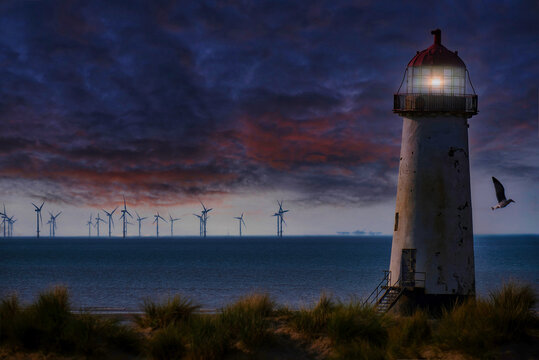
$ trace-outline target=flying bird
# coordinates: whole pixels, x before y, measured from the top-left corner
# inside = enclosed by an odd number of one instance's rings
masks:
[[[498,180],[494,177],[492,177],[492,179],[495,189],[496,195],[498,202],[499,203],[494,206],[490,208],[493,210],[500,208],[504,208],[512,202],[516,202],[515,201],[511,199],[507,200],[505,194],[504,188],[500,181]]]

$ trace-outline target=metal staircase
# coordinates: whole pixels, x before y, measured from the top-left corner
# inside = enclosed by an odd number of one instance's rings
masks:
[[[400,286],[400,278],[395,284],[391,284],[391,271],[384,271],[384,276],[382,280],[363,303],[364,306],[370,305],[375,307],[376,311],[380,313],[385,313],[390,310],[393,305],[395,304],[402,294],[406,288]]]
[[[410,272],[406,274],[406,279],[403,284],[400,277],[395,283],[391,284],[391,271],[384,271],[384,276],[382,280],[363,303],[364,306],[370,305],[375,307],[376,311],[380,313],[385,313],[392,308],[407,289],[412,290],[418,287],[420,288],[425,286],[425,282],[426,276],[424,272]]]
[[[376,311],[380,313],[385,313],[391,309],[391,308],[397,301],[405,290],[405,287],[396,286],[398,282],[393,286],[387,287],[387,288],[383,295],[379,299],[375,305]]]

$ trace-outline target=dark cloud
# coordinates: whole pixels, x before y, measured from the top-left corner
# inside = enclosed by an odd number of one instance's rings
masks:
[[[294,190],[298,202],[314,204],[351,202],[367,204],[394,196],[400,143],[400,119],[391,114],[392,94],[398,88],[404,68],[416,51],[427,47],[431,41],[429,31],[437,26],[443,28],[443,42],[451,49],[457,48],[468,67],[479,96],[481,114],[471,120],[472,165],[485,169],[502,168],[518,176],[539,177],[537,124],[538,26],[534,17],[539,11],[537,2],[491,3],[487,6],[470,2],[425,3],[322,1],[129,2],[103,1],[30,2],[8,1],[0,4],[0,108],[0,180],[2,188],[27,193],[27,187],[10,185],[32,183],[33,193],[57,202],[93,204],[111,198],[118,190],[133,195],[142,203],[172,204],[178,201],[191,201],[202,194],[232,195],[240,191]],[[515,162],[518,154],[526,155]]]

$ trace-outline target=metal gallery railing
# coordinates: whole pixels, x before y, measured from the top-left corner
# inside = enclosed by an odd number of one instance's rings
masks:
[[[405,113],[438,112],[443,112],[471,116],[477,114],[478,110],[478,99],[477,95],[454,95],[432,94],[408,93],[398,93],[394,95],[394,101],[393,112],[398,113]]]

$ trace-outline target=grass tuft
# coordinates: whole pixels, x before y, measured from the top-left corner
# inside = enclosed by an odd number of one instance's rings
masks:
[[[187,344],[189,350],[187,354],[187,359],[199,359],[212,360],[220,359],[231,349],[230,345],[231,335],[230,329],[226,326],[221,317],[208,315],[199,315],[191,318],[186,329],[185,335]]]
[[[21,311],[21,306],[18,298],[16,295],[12,295],[5,298],[0,301],[0,342],[7,341],[13,337],[15,328],[15,320],[19,315]]]
[[[56,287],[39,295],[34,303],[23,308],[15,297],[3,299],[0,304],[0,326],[2,330],[1,342],[11,348],[29,351],[40,351],[67,354],[81,354],[89,356],[103,356],[112,350],[130,353],[137,353],[140,341],[138,335],[130,328],[119,324],[116,320],[104,319],[94,315],[86,314],[76,315],[71,312],[68,293],[64,287]]]
[[[418,310],[410,316],[396,317],[389,322],[388,331],[389,336],[388,341],[388,353],[397,358],[417,358],[421,356],[420,350],[423,346],[431,341],[432,335],[432,328],[426,311]]]
[[[150,338],[147,345],[148,353],[152,359],[161,360],[168,360],[181,359],[186,354],[187,350],[180,329],[174,325],[169,325],[155,331]]]
[[[301,309],[292,316],[290,324],[293,328],[310,338],[314,338],[319,336],[326,330],[330,315],[335,309],[337,305],[335,303],[329,296],[323,293],[318,302],[312,309]]]
[[[178,295],[161,303],[156,303],[147,298],[143,304],[142,309],[144,313],[142,316],[138,316],[135,321],[140,327],[145,328],[149,327],[154,330],[164,328],[170,325],[177,325],[188,320],[201,306],[194,304],[191,300],[183,298]]]
[[[270,322],[268,318],[273,312],[275,305],[267,294],[255,294],[241,298],[235,303],[224,308],[220,316],[221,320],[226,328],[230,331],[232,339],[240,343],[240,346],[250,349],[264,344],[271,340],[272,337],[269,331]]]
[[[387,330],[383,321],[383,317],[375,311],[373,307],[364,306],[359,303],[351,303],[346,305],[342,304],[334,309],[328,321],[327,332],[329,339],[335,344],[345,344],[358,341],[366,342],[374,346],[382,347],[387,344],[388,336]]]
[[[536,297],[532,289],[528,286],[512,283],[504,286],[501,290],[492,292],[488,300],[481,299],[471,300],[455,306],[452,310],[444,312],[436,331],[436,338],[442,347],[462,350],[473,355],[480,355],[492,350],[496,346],[526,339],[531,331],[537,328],[537,317],[532,309],[536,303]]]

